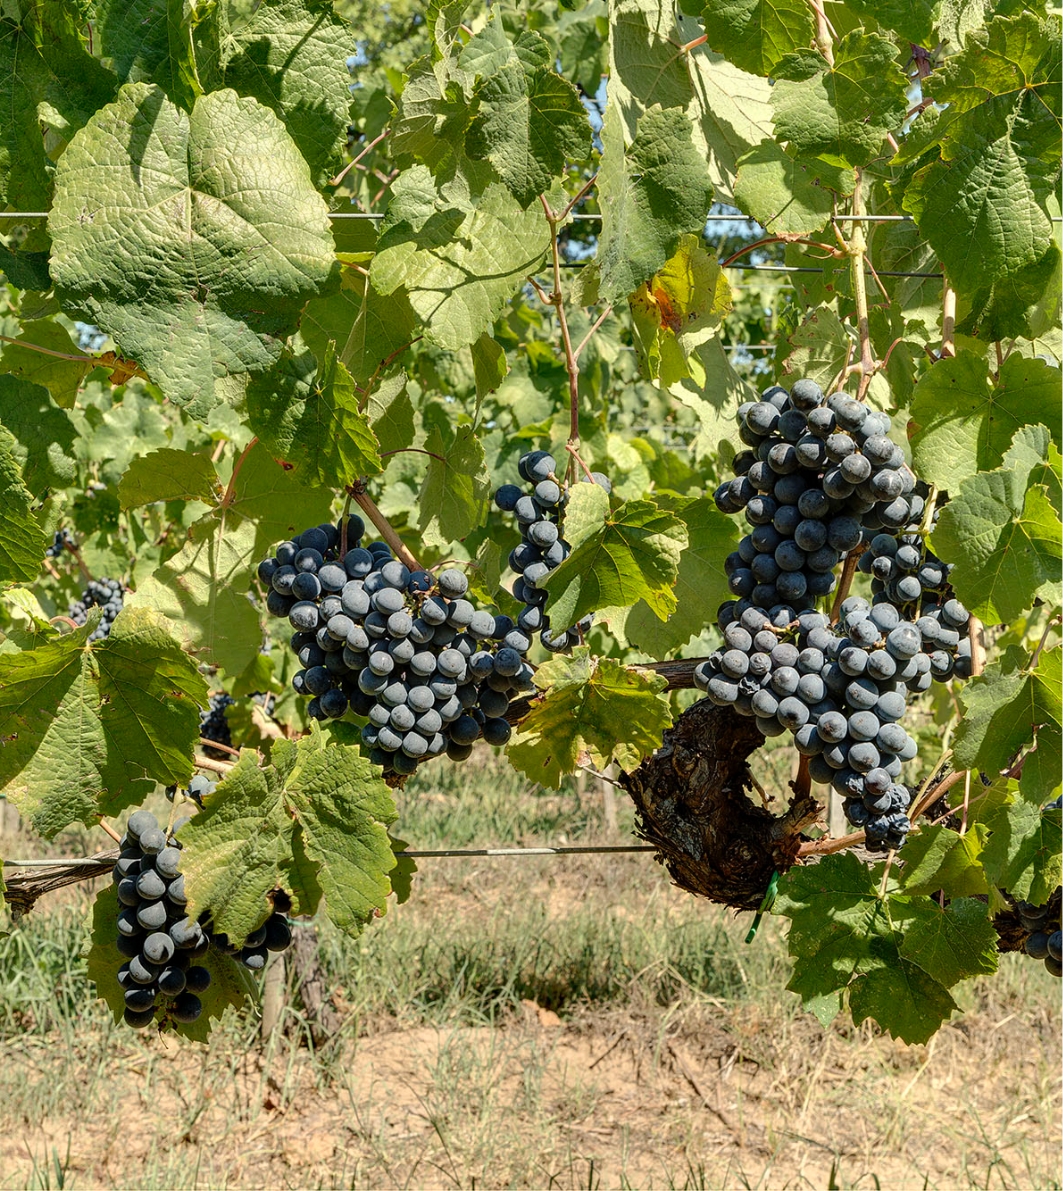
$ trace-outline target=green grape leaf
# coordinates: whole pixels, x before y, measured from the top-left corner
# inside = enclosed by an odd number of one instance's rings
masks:
[[[513,295],[542,262],[548,245],[548,228],[540,210],[522,210],[506,188],[497,182],[488,186],[477,201],[440,194],[426,167],[418,165],[403,172],[392,187],[392,195],[370,271],[371,284],[385,297],[405,286],[411,306],[424,326],[425,339],[452,351],[472,343],[489,328]]]
[[[976,352],[967,352],[935,362],[915,386],[911,408],[913,461],[917,472],[925,480],[956,493],[962,482],[975,473],[999,468],[1016,432],[1024,425],[1037,424],[1055,428],[1054,440],[1059,446],[1059,370],[1039,359],[1013,355],[1006,360],[995,384],[991,385],[987,360]]]
[[[351,107],[350,78],[344,59],[357,54],[359,44],[350,22],[333,11],[332,5],[321,0],[263,0],[241,23],[234,23],[226,43],[227,58],[224,69],[224,85],[235,89],[240,95],[251,96],[273,111],[283,122],[308,163],[315,186],[323,187],[345,147]]]
[[[0,733],[7,741],[0,753],[0,788],[40,834],[50,838],[76,820],[91,826],[100,814],[112,815],[141,801],[156,783],[186,785],[192,773],[192,748],[199,735],[198,707],[207,704],[207,685],[192,659],[183,653],[159,616],[146,608],[126,608],[115,618],[109,637],[89,644],[88,636],[99,620],[94,614],[84,627],[22,653],[0,655]]]
[[[1026,655],[1018,646],[1012,646],[987,666],[983,674],[965,686],[960,694],[965,712],[958,727],[953,747],[956,765],[965,768],[977,768],[993,776],[1008,767],[1020,750],[1036,742],[1038,754],[1051,761],[1043,801],[1060,781],[1060,754],[1063,747],[1063,700],[1060,695],[1063,682],[1063,646],[1042,652],[1035,669],[1029,671]]]
[[[181,0],[101,0],[96,7],[95,31],[100,39],[102,55],[123,83],[150,82],[158,84],[174,102],[187,109],[205,88],[198,75],[202,72],[208,89],[214,89],[224,18],[215,4],[189,4]]]
[[[390,377],[382,378],[370,394],[367,407],[373,431],[378,440],[381,456],[403,450],[413,444],[416,434],[414,410],[407,386],[407,377],[403,371]]]
[[[958,297],[956,332],[991,343],[1013,338],[1039,339],[1053,334],[1058,345],[1060,297],[1063,290],[1063,255],[1054,242],[1039,260],[997,279],[990,284]],[[1063,354],[1057,346],[1052,355],[1057,362]]]
[[[0,374],[0,422],[16,439],[9,445],[14,461],[20,469],[24,484],[31,493],[39,494],[49,488],[62,488],[74,483],[77,466],[75,455],[75,429],[70,417],[55,404],[45,388],[9,374]]]
[[[234,495],[229,509],[239,517],[253,522],[257,529],[253,553],[258,558],[279,542],[330,519],[333,495],[331,490],[321,487],[310,487],[271,457],[263,444],[256,444],[245,457],[234,485]]]
[[[941,824],[923,826],[909,837],[905,844],[902,883],[905,892],[911,894],[933,894],[940,890],[951,898],[988,893],[980,858],[988,831],[981,823],[973,825],[963,836]]]
[[[579,646],[570,657],[555,657],[537,668],[536,684],[544,693],[521,724],[506,750],[511,763],[533,781],[557,789],[564,774],[572,773],[586,759],[601,769],[615,759],[623,770],[631,770],[660,745],[663,733],[672,721],[664,677],[627,667],[611,659],[593,659],[589,647]]]
[[[993,18],[984,28],[968,33],[965,46],[924,82],[925,93],[943,108],[932,127],[922,136],[920,120],[914,124],[910,143],[900,155],[902,161],[929,154],[932,158],[913,175],[901,200],[937,254],[952,284],[962,293],[975,291],[1039,262],[1051,245],[1052,227],[1045,205],[1058,180],[1060,157],[1060,35],[1031,11],[1017,16]]]
[[[238,675],[255,659],[263,641],[258,609],[247,598],[256,552],[256,527],[250,522],[228,519],[219,511],[213,511],[193,524],[183,547],[158,568],[126,601],[128,606],[151,608],[171,620],[172,630],[191,654],[201,662],[222,667],[229,675]]]
[[[691,445],[694,460],[700,461],[717,452],[725,459],[734,455],[735,420],[738,408],[745,401],[756,401],[759,395],[734,369],[719,337],[714,337],[698,349],[698,364],[706,377],[700,385],[689,378],[670,388],[671,394],[695,412],[698,429]]]
[[[549,68],[528,69],[515,57],[483,81],[477,89],[478,112],[466,136],[466,152],[474,159],[488,159],[522,208],[526,208],[562,174],[567,161],[581,161],[589,152],[591,129],[576,87]]]
[[[895,41],[880,34],[856,30],[844,35],[835,46],[833,67],[814,54],[809,56],[809,70],[800,78],[780,78],[773,87],[772,96],[777,137],[788,144],[793,155],[819,157],[838,166],[862,167],[883,154],[886,135],[900,128],[906,116],[908,79],[902,71]]]
[[[701,16],[709,46],[743,70],[755,75],[774,76],[782,59],[793,51],[806,49],[814,42],[815,26],[812,12],[808,5],[797,0],[710,0],[702,11]]]
[[[790,919],[789,949],[797,967],[787,987],[801,996],[805,1007],[825,1024],[839,1012],[846,996],[856,1023],[871,1017],[892,1035],[910,1043],[925,1042],[958,1007],[935,969],[931,971],[901,954],[905,934],[920,927],[925,931],[940,911],[929,899],[879,895],[880,868],[870,868],[850,853],[824,857],[819,863],[791,868],[780,881],[774,912]],[[953,963],[940,973],[947,980],[953,975]]]
[[[482,444],[470,425],[449,426],[437,423],[430,431],[424,449],[432,453],[418,499],[421,536],[427,544],[442,547],[455,540],[460,540],[482,523],[486,515],[491,483]]]
[[[484,398],[498,389],[508,373],[509,367],[504,348],[488,334],[484,333],[471,347],[472,359],[477,401],[482,402]]]
[[[73,408],[83,381],[93,362],[89,356],[82,356],[65,327],[52,319],[45,318],[22,323],[19,334],[13,343],[5,344],[1,358],[4,369],[9,373],[42,386],[49,390],[57,405],[65,409]],[[61,358],[48,352],[81,358]],[[40,352],[34,348],[47,349]]]
[[[161,448],[132,460],[118,487],[119,502],[124,511],[158,501],[191,500],[213,503],[222,497],[216,469],[208,456],[170,448]]]
[[[307,165],[276,117],[255,101],[226,90],[201,96],[190,116],[173,105],[157,87],[129,83],[75,135],[57,166],[56,200],[49,217],[54,280],[59,301],[113,336],[124,354],[135,358],[169,398],[200,418],[215,404],[215,378],[264,370],[279,357],[285,336],[294,330],[305,301],[321,293],[336,271],[325,203],[311,187]],[[152,277],[150,290],[143,290],[144,275]]]
[[[811,379],[825,389],[842,373],[849,358],[852,337],[830,307],[821,307],[814,310],[788,339],[793,349],[783,365],[784,381],[801,377]]]
[[[699,237],[684,235],[680,240],[676,252],[648,282],[640,286],[629,298],[637,357],[643,376],[660,382],[665,389],[689,376],[703,388],[706,378],[700,359],[695,350],[713,335],[732,306],[730,286],[714,255],[703,247]]]
[[[686,645],[690,638],[702,632],[716,607],[730,596],[723,564],[728,554],[737,547],[739,532],[736,520],[720,513],[711,497],[703,497],[691,502],[675,501],[674,510],[687,527],[688,541],[680,557],[675,587],[676,609],[667,620],[661,621],[644,602],[639,601],[626,620],[626,636],[630,642],[653,657],[659,658]],[[658,503],[664,505],[665,497],[658,497]]]
[[[194,1024],[177,1023],[166,1016],[167,998],[160,997],[157,1004],[156,1021],[172,1028],[180,1035],[194,1041],[207,1041],[213,1024],[231,1004],[238,1010],[258,999],[258,987],[251,973],[233,959],[212,948],[194,962],[210,971],[210,986],[200,996],[203,1012]],[[86,951],[87,977],[94,985],[97,997],[107,1005],[115,1022],[121,1023],[124,1013],[124,993],[117,979],[119,969],[126,961],[117,948],[116,918],[120,908],[115,887],[108,884],[97,892],[93,902],[91,933]]]
[[[367,922],[384,911],[390,888],[388,875],[396,863],[386,828],[398,818],[389,790],[379,773],[354,745],[342,743],[316,729],[298,742],[275,741],[269,765],[261,765],[248,749],[205,802],[205,809],[180,831],[190,916],[208,912],[216,929],[241,940],[263,920],[270,907],[269,894],[279,886],[292,896],[294,914],[315,914],[322,894],[329,917],[344,931],[356,936]]]
[[[686,55],[678,48],[684,41],[677,33],[673,7],[651,0],[611,0],[609,7],[609,48],[610,56],[608,109],[619,108],[624,122],[624,134],[628,144],[635,138],[637,121],[646,110],[658,104],[662,109],[685,109],[694,95]]]
[[[20,581],[30,581],[38,575],[46,544],[46,539],[32,513],[32,496],[23,480],[17,459],[20,452],[18,442],[6,428],[0,425],[0,585]]]
[[[51,204],[53,167],[42,125],[46,125],[50,142],[66,141],[86,122],[95,110],[113,98],[116,79],[81,44],[61,20],[54,28],[43,5],[26,5],[27,15],[22,25],[11,19],[20,6],[6,6],[0,24],[0,110],[5,114],[0,124],[0,205],[14,211],[46,211]],[[40,20],[49,27],[33,27]]]
[[[943,910],[931,900],[920,899],[911,904],[919,909],[910,925],[906,924],[903,904],[898,904],[894,914],[895,920],[904,932],[904,938],[898,954],[933,975],[935,979],[948,989],[962,980],[995,972],[998,964],[996,943],[998,936],[990,917],[987,902],[971,897],[954,898]]]
[[[607,22],[600,8],[597,13],[589,7],[581,12],[568,14],[561,40],[560,61],[562,74],[574,82],[589,94],[595,94],[608,67]]]
[[[981,858],[988,880],[994,885],[1009,892],[1014,896],[1038,904],[1045,904],[1061,883],[1063,868],[1061,861],[1061,823],[1059,811],[1044,811],[1041,806],[1024,798],[1013,796],[994,808],[983,820],[990,834]]]
[[[850,169],[837,166],[815,157],[792,157],[774,142],[764,141],[738,160],[734,194],[736,204],[764,227],[768,233],[785,236],[809,234],[823,227],[833,214],[838,198],[852,193],[855,183],[855,173]]]
[[[939,0],[847,0],[847,8],[864,20],[871,20],[884,28],[896,32],[905,40],[917,46],[933,45],[936,39],[932,37],[937,22],[938,10],[943,7]]]
[[[338,293],[309,302],[299,328],[302,337],[317,357],[322,359],[330,340],[335,341],[339,357],[357,385],[364,386],[388,363],[415,340],[417,319],[404,289],[398,287],[386,297],[379,294],[363,273],[351,268],[344,268]]]
[[[595,485],[578,485],[573,489],[566,510],[565,531],[573,552],[541,585],[549,594],[552,627],[559,629],[573,625],[587,614],[603,607],[629,607],[642,599],[659,619],[666,620],[676,607],[675,587],[681,554],[688,541],[688,529],[680,517],[649,500],[630,500],[611,513],[607,495]]]
[[[269,451],[293,465],[293,475],[305,482],[333,488],[344,488],[355,483],[359,478],[382,470],[377,441],[365,413],[360,408],[360,398],[349,372],[337,357],[335,342],[328,340],[318,364],[308,352],[296,357],[288,348],[275,368],[249,382],[246,395],[250,426]]]
[[[20,289],[41,292],[51,289],[51,281],[49,269],[49,253],[29,250],[15,250],[0,243],[0,270],[11,284]]]
[[[934,551],[954,565],[950,579],[958,598],[973,612],[988,623],[1011,623],[1039,597],[1056,604],[1060,599],[1060,567],[1061,553],[1057,480],[1052,491],[1042,482],[1053,474],[1042,462],[1048,449],[1048,433],[1044,427],[1024,427],[1017,432],[999,470],[978,473],[965,480],[942,511],[931,540]]]
[[[682,233],[701,233],[712,200],[713,189],[705,162],[692,143],[690,122],[681,111],[651,108],[638,120],[638,132],[625,152],[620,116],[612,105],[607,109],[602,136],[604,147],[597,185],[602,221],[597,258],[601,274],[601,298],[605,301],[627,296],[656,273],[675,252]]]

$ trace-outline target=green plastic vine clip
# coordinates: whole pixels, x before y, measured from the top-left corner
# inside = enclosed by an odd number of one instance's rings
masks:
[[[771,910],[776,898],[780,877],[780,873],[776,870],[773,874],[764,897],[758,909],[745,939],[745,944],[751,944],[756,937],[763,915]]]

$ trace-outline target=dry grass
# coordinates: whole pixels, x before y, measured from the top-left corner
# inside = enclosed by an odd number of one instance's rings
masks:
[[[328,1047],[311,1048],[297,1003],[285,1011],[282,1027],[263,1043],[252,1020],[227,1020],[208,1051],[114,1029],[91,998],[77,950],[87,894],[79,890],[40,908],[0,949],[0,1106],[0,1187],[275,1188],[1030,1188],[1060,1188],[1060,989],[1037,964],[1006,956],[999,975],[962,988],[966,1012],[923,1047],[909,1047],[842,1020],[823,1030],[788,994],[781,924],[769,920],[752,948],[741,943],[747,925],[674,889],[648,856],[525,860],[425,861],[411,901],[354,944],[322,931],[322,958],[344,1025]],[[457,777],[444,771],[406,806],[403,836],[420,844],[605,840],[600,793],[537,796],[506,771],[488,766]]]

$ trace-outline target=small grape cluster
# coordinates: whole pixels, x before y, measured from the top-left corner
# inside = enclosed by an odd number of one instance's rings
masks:
[[[172,833],[169,838],[152,813],[141,810],[130,816],[113,876],[121,909],[117,917],[117,947],[126,961],[118,971],[118,982],[124,992],[126,1024],[141,1029],[153,1021],[161,996],[166,1012],[178,1023],[189,1024],[197,1020],[203,1010],[200,995],[211,983],[209,970],[193,962],[203,957],[211,944],[208,932],[187,917],[183,875],[180,871],[180,843]]]
[[[265,922],[248,936],[242,945],[235,944],[223,932],[212,933],[211,942],[214,947],[235,959],[252,972],[259,972],[263,970],[270,952],[283,952],[291,945],[292,939],[291,927],[285,912],[275,908]],[[279,890],[274,893],[274,903],[282,896]]]
[[[213,793],[217,784],[214,780],[202,774],[194,774],[190,780],[187,789],[181,790],[180,793],[195,803],[199,808],[203,810],[203,799]],[[171,785],[164,790],[169,801],[173,802],[179,791],[179,786]]]
[[[1055,977],[1063,977],[1063,934],[1061,930],[1060,907],[1057,897],[1054,912],[1049,904],[1037,906],[1025,901],[1016,901],[1015,908],[1021,925],[1027,934],[1024,944],[1024,952],[1033,959],[1043,961],[1047,970]]]
[[[47,557],[52,558],[58,557],[63,553],[64,549],[69,548],[73,549],[75,545],[74,539],[68,530],[64,529],[55,532],[52,544],[46,548],[45,553]]]
[[[477,609],[466,597],[469,583],[463,573],[450,567],[436,576],[424,570],[410,571],[382,541],[360,546],[365,524],[356,515],[347,522],[347,551],[340,557],[340,532],[332,525],[317,526],[278,546],[274,556],[258,565],[259,578],[271,586],[266,605],[273,615],[286,616],[295,631],[290,642],[303,667],[291,680],[296,692],[310,696],[307,714],[316,719],[340,718],[349,710],[368,719],[361,736],[371,759],[388,773],[411,774],[421,761],[444,754],[455,760],[465,760],[480,737],[493,746],[507,743],[512,731],[505,718],[512,695],[533,689],[532,667],[524,660],[532,639],[508,617]]]
[[[870,851],[901,847],[909,829],[909,791],[899,780],[903,763],[915,757],[918,746],[901,725],[909,694],[927,690],[933,680],[970,674],[970,642],[961,634],[970,617],[948,587],[949,568],[926,549],[922,536],[909,527],[925,513],[925,498],[889,435],[890,419],[839,393],[826,398],[815,383],[799,379],[789,393],[775,385],[739,411],[740,436],[752,449],[735,456],[735,479],[716,490],[716,505],[728,514],[744,509],[751,531],[724,564],[731,590],[738,598],[722,604],[717,616],[725,644],[695,670],[695,680],[713,702],[753,717],[766,737],[790,731],[814,781],[831,785],[841,795],[849,822],[864,830]],[[836,587],[835,570],[850,552],[862,550],[857,567],[872,576],[872,602],[853,596],[841,602],[838,626],[814,607]]]
[[[231,748],[232,744],[231,732],[225,712],[228,707],[234,705],[235,701],[229,694],[223,691],[210,695],[208,710],[200,712],[199,734],[201,739],[213,741]],[[227,755],[224,750],[216,750],[207,746],[203,749],[207,756],[221,758]]]
[[[79,600],[72,604],[68,614],[75,623],[80,626],[86,623],[90,609],[96,606],[102,608],[103,614],[97,627],[90,635],[89,640],[99,640],[108,637],[114,621],[123,608],[124,588],[121,580],[104,578],[100,580],[89,580]]]
[[[547,452],[539,450],[524,454],[518,461],[518,474],[533,487],[527,493],[515,484],[503,484],[495,493],[494,500],[500,511],[515,513],[521,533],[521,542],[509,554],[509,567],[517,577],[513,585],[513,595],[523,606],[517,618],[517,627],[526,634],[540,633],[540,643],[550,652],[563,652],[580,643],[591,624],[591,616],[585,616],[577,625],[552,633],[549,615],[544,611],[548,594],[537,586],[570,554],[570,546],[561,535],[561,520],[567,498],[556,476],[556,459]],[[590,480],[609,493],[612,485],[603,473],[591,473]]]

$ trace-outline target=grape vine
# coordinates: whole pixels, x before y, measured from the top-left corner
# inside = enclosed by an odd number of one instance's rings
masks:
[[[393,835],[397,789],[492,746],[537,789],[611,766],[676,883],[724,904],[787,919],[793,990],[824,1023],[845,1010],[913,1043],[960,1010],[953,990],[1020,950],[1059,975],[1063,613],[1061,566],[1059,15],[1041,5],[831,6],[686,5],[630,0],[431,5],[401,50],[381,48],[320,0],[175,6],[147,0],[136,23],[97,18],[96,6],[9,5],[0,17],[0,51],[14,80],[0,124],[0,793],[43,841],[77,824],[121,843],[116,886],[96,895],[87,975],[116,1017],[204,1040],[220,1014],[253,998],[269,952],[290,942],[290,923],[324,914],[353,938],[409,891],[411,872]],[[47,890],[99,873],[91,857],[57,871],[19,862],[2,869],[5,898],[18,918]],[[764,789],[783,749],[791,759],[790,785]]]

